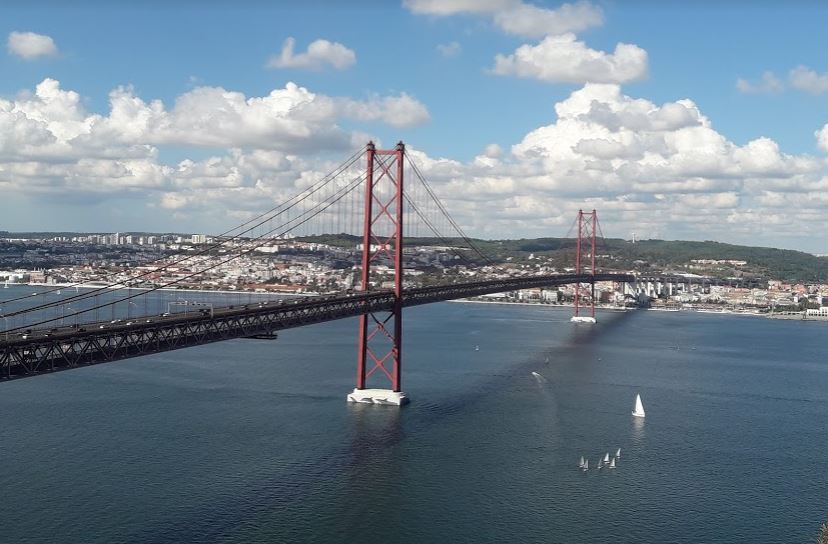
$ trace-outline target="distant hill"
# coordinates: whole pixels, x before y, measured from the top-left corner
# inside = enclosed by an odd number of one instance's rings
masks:
[[[703,274],[721,277],[740,276],[782,280],[792,282],[828,283],[828,257],[819,257],[804,252],[763,247],[735,245],[711,241],[685,241],[645,240],[634,243],[619,239],[599,239],[598,244],[598,267],[608,269],[668,271]],[[574,266],[575,240],[568,238],[535,238],[537,239],[473,240],[474,244],[495,262],[530,262],[529,255],[551,259],[551,264],[560,269]],[[361,241],[359,237],[348,235],[324,235],[299,238],[303,240],[312,241],[343,247],[353,247]],[[459,239],[442,240],[437,238],[407,238],[409,245],[442,246],[448,242],[459,247],[465,247],[466,243]],[[694,260],[745,261],[746,265],[702,265],[690,262]],[[469,259],[474,260],[474,255],[469,252]]]
[[[734,245],[711,241],[685,241],[645,240],[634,243],[624,240],[607,238],[598,240],[598,267],[605,269],[692,273],[724,277],[739,276],[775,279],[791,282],[828,283],[828,257],[819,257],[804,252],[763,247]],[[575,240],[570,238],[534,238],[536,239],[473,240],[474,244],[494,262],[536,263],[530,256],[543,257],[545,262],[559,269],[574,267]],[[347,234],[327,234],[323,235],[296,238],[300,240],[323,243],[335,246],[352,248],[361,242],[361,237]],[[420,238],[407,238],[406,243],[413,245],[467,247],[466,241],[459,239]],[[48,238],[58,236],[77,236],[85,233],[67,232],[16,232],[0,231],[0,237],[25,238]],[[746,265],[699,265],[692,260],[745,261]],[[465,253],[469,261],[483,263],[482,259],[471,251]]]

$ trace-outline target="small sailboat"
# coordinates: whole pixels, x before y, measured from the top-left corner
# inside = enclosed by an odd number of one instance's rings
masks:
[[[582,467],[582,471],[586,472],[587,470],[588,472],[589,468],[588,460],[586,460],[583,465]]]
[[[616,454],[615,453],[615,458],[620,458],[621,456],[621,448],[618,448]]]
[[[632,411],[632,415],[636,417],[640,417],[645,418],[645,413],[641,399],[640,394],[637,394],[636,397],[634,410]]]
[[[609,453],[606,453],[603,459],[603,463],[605,464],[609,463],[610,459],[609,457]]]
[[[475,347],[475,351],[479,351],[479,345],[476,345]]]
[[[597,468],[599,471],[602,467],[601,460],[600,457],[597,463]]]
[[[584,468],[585,464],[585,460],[583,456],[580,457],[579,468]]]
[[[612,458],[612,459],[609,464],[608,468],[613,469],[617,468],[616,467],[616,458]]]

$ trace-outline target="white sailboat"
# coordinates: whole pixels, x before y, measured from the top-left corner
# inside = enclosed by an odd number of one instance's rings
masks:
[[[615,469],[616,467],[616,459],[614,458],[610,461],[609,468],[611,469]]]
[[[585,465],[585,461],[583,456],[580,457],[579,468],[583,468]]]
[[[590,469],[589,468],[588,460],[586,460],[583,465],[581,470],[585,472]]]
[[[600,457],[597,463],[597,468],[599,471],[602,467],[601,459]]]
[[[616,458],[620,458],[621,456],[621,448],[618,448],[616,453],[615,456]]]
[[[635,407],[636,408],[632,411],[632,415],[636,417],[640,417],[645,418],[645,413],[641,399],[640,394],[636,394]]]
[[[609,463],[610,458],[609,457],[609,453],[606,453],[603,459],[603,463],[605,464]]]

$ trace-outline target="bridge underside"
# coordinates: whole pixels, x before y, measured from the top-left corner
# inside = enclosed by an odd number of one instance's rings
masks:
[[[54,331],[37,330],[27,337],[0,341],[0,380],[8,380],[120,360],[226,340],[272,334],[280,330],[361,315],[367,312],[389,311],[396,300],[392,291],[378,291],[274,305],[260,304],[215,309],[212,315],[181,317],[147,316],[130,324],[91,323],[75,328],[67,328]],[[557,286],[577,282],[611,281],[634,282],[634,277],[621,274],[572,275],[540,276],[455,284],[406,290],[402,298],[404,307],[520,289]]]

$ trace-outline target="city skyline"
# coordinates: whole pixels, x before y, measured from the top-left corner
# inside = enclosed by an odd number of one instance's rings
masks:
[[[603,2],[442,1],[410,0],[393,4],[363,3],[349,9],[321,1],[301,7],[249,3],[236,7],[150,4],[141,8],[83,3],[71,9],[52,3],[7,8],[0,32],[6,43],[0,66],[6,76],[0,86],[0,176],[2,231],[199,232],[216,234],[298,191],[370,139],[388,147],[401,139],[452,213],[471,235],[482,238],[563,237],[578,208],[598,208],[607,237],[713,240],[827,253],[824,212],[828,200],[826,171],[828,67],[819,54],[825,44],[817,24],[826,8],[802,2],[787,7],[617,5]]]

